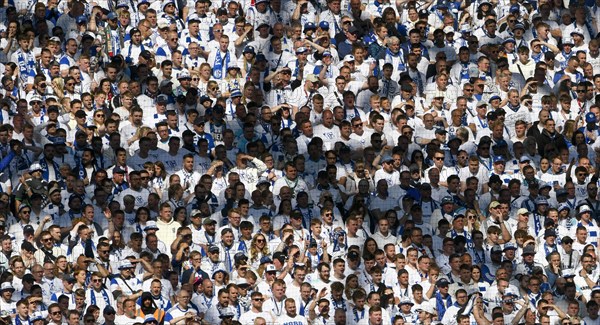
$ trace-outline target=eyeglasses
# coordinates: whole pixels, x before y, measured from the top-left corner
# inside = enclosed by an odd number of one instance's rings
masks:
[[[464,90],[464,91],[468,92],[472,92],[475,90],[472,88],[466,88],[462,90]]]
[[[43,238],[42,241],[45,242],[50,241],[53,239],[51,238]]]
[[[362,127],[364,125],[360,124],[354,124],[353,127],[358,128],[358,127]]]
[[[39,87],[45,88],[46,86],[47,88],[47,84],[43,83],[38,85],[40,86]]]
[[[434,157],[435,160],[442,160],[446,157]]]
[[[31,211],[27,211],[29,210],[25,211],[21,211],[21,213],[26,214],[30,214]]]
[[[509,23],[514,23],[517,21],[513,19],[514,20],[508,20]]]
[[[61,313],[61,311],[53,311],[55,312],[50,312],[51,315],[60,315]]]
[[[74,86],[76,84],[73,82],[68,82],[70,83],[66,83],[66,85],[70,86]]]
[[[92,279],[93,284],[94,283],[99,283],[103,281],[100,279]]]
[[[106,117],[105,116],[104,114],[100,114],[95,116],[100,118],[102,117]]]
[[[109,250],[98,250],[98,253],[104,253],[102,254],[109,253]]]
[[[260,302],[264,301],[264,299],[262,298],[255,298],[252,300]]]
[[[199,78],[192,78],[192,81],[199,81]]]
[[[256,242],[259,243],[263,243],[266,241],[263,239],[257,239]]]
[[[582,89],[577,89],[576,92],[579,93],[583,93],[587,91],[583,89]]]
[[[178,41],[178,38],[172,38],[169,40],[174,41]]]
[[[218,89],[218,87],[211,87],[213,88],[210,88],[207,90],[214,91]]]
[[[212,31],[218,33],[219,33],[223,31],[224,30],[219,29],[215,29],[215,30]]]

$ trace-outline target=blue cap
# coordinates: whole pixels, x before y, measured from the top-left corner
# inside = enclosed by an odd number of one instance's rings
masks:
[[[210,101],[212,105],[213,100],[212,102],[212,100],[209,96],[203,95],[205,96],[201,96],[199,100],[200,103],[202,103],[206,101]]]
[[[563,188],[562,188],[555,190],[555,194],[558,198],[558,196],[563,196],[568,194],[567,190]]]
[[[494,96],[491,96],[488,102],[489,103],[490,103],[494,100],[499,99],[497,100],[501,100],[501,97],[497,95],[492,95]]]
[[[520,8],[518,4],[515,4],[511,6],[509,10],[509,12],[513,12],[517,11],[516,12],[520,11]]]
[[[539,190],[546,188],[552,188],[552,185],[548,182],[543,182],[543,181],[539,183]],[[537,202],[536,203],[537,205]]]
[[[330,51],[329,50],[325,50],[322,54],[323,57],[328,56],[330,56],[331,58],[332,55]]]
[[[83,15],[76,17],[76,23],[79,24],[87,23],[87,17]]]
[[[243,54],[248,53],[256,54],[255,48],[253,46],[249,45],[245,47],[243,51]]]
[[[319,24],[319,26],[320,28],[325,30],[329,30],[329,23],[326,21],[321,21]]]
[[[500,162],[505,162],[505,160],[502,156],[498,155],[500,156],[496,156],[493,158],[493,162],[495,163]]]
[[[449,6],[448,2],[445,0],[438,0],[437,3],[436,7],[439,9],[442,8],[448,8]]]
[[[502,43],[502,44],[511,43],[516,44],[516,40],[512,37],[509,37],[505,39]]]
[[[301,46],[299,47],[295,50],[296,55],[297,54],[300,54],[308,52],[310,50],[307,47]]]
[[[535,204],[538,205],[548,205],[548,202],[546,198],[541,196],[538,196],[535,200]],[[541,190],[541,185],[540,188]]]
[[[257,62],[260,61],[268,62],[264,54],[260,53],[258,53],[255,58]]]
[[[558,208],[558,212],[560,212],[564,210],[566,210],[570,211],[571,209],[568,204],[564,203],[560,203],[562,204],[559,204]]]
[[[513,249],[511,250],[516,250],[517,248],[517,247],[514,243],[510,242],[506,242],[504,246],[503,251],[509,250]]]
[[[452,217],[452,221],[454,221],[460,218],[463,218],[463,220],[465,216],[463,215],[465,214],[456,213],[458,214],[456,214]]]
[[[268,256],[263,256],[260,260],[260,264],[272,263],[273,262],[272,259]]]
[[[592,112],[587,112],[585,116],[586,123],[595,123],[597,122],[596,115]]]
[[[444,197],[443,197],[441,201],[441,205],[442,205],[446,204],[451,203],[453,204],[454,202],[453,198],[450,196],[446,196]]]
[[[308,30],[316,30],[316,25],[314,23],[310,22],[309,22],[304,25],[304,32],[306,32]]]
[[[117,19],[118,17],[116,13],[114,12],[110,12],[107,16],[108,20],[110,20]]]
[[[393,162],[393,157],[389,155],[387,155],[383,157],[382,156],[381,163],[392,162]]]
[[[240,90],[238,89],[233,89],[231,92],[230,97],[242,97],[242,94]]]

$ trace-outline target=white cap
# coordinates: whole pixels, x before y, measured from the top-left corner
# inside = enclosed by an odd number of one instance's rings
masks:
[[[42,170],[42,168],[40,164],[38,163],[33,163],[29,168],[29,172],[33,172],[35,171]]]
[[[435,312],[433,308],[429,303],[425,302],[419,306],[416,310],[419,311],[423,311],[433,315]]]

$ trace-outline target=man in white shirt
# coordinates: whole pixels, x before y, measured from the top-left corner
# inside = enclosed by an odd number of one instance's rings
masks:
[[[372,237],[377,243],[377,247],[383,248],[386,244],[390,243],[395,244],[397,239],[389,230],[389,221],[385,218],[380,218],[378,224],[379,230],[372,235]]]
[[[285,300],[285,306],[286,314],[283,316],[278,318],[278,322],[282,324],[306,325],[309,325],[305,317],[297,314],[296,305],[294,299],[289,298]],[[241,324],[244,325],[244,323]]]
[[[120,315],[115,318],[115,325],[127,325],[136,323],[140,323],[144,322],[144,319],[140,317],[135,315],[136,313],[136,304],[134,299],[125,299],[123,302],[123,306],[124,314]]]
[[[255,321],[258,317],[262,317],[266,320],[272,320],[273,318],[271,314],[263,310],[263,306],[265,299],[263,295],[258,291],[254,291],[251,295],[251,306],[250,310],[244,313],[240,316],[239,321],[242,325],[253,325]]]

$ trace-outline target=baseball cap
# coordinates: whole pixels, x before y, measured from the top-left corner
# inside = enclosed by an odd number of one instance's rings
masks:
[[[510,242],[506,242],[504,246],[503,251],[512,250],[516,250],[517,248],[517,247],[514,243]]]
[[[158,230],[159,228],[156,223],[155,221],[151,220],[146,222],[146,226],[144,227],[144,231],[153,230]]]
[[[444,197],[443,197],[441,201],[441,205],[449,204],[453,204],[454,202],[453,198],[450,196],[446,196]]]
[[[87,19],[86,16],[82,15],[81,15],[76,18],[76,23],[79,24],[83,24],[87,23]]]
[[[557,235],[555,231],[556,230],[550,229],[546,229],[544,233],[544,239],[548,237],[556,237]]]
[[[596,115],[592,112],[587,112],[585,116],[586,123],[593,123],[597,122]]]
[[[529,245],[525,247],[524,248],[522,254],[523,256],[528,255],[535,255],[535,247],[533,245]]]
[[[157,96],[156,101],[157,104],[167,104],[168,102],[168,96],[164,94],[162,94]]]
[[[329,23],[326,21],[321,21],[319,24],[319,28],[320,28],[324,30],[329,30]]]
[[[216,220],[212,219],[208,217],[204,219],[203,218],[202,224],[205,225],[214,224],[212,223],[216,224],[217,223]],[[218,250],[218,247],[217,246],[213,246],[216,247]]]

